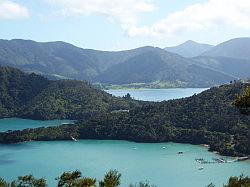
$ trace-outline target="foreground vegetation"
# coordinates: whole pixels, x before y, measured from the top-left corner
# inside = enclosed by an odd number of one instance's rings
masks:
[[[56,178],[57,182],[57,187],[110,187],[117,187],[121,185],[121,174],[116,170],[111,170],[105,174],[103,180],[97,182],[97,179],[89,177],[84,176],[83,177],[81,172],[77,170],[76,171],[70,172],[65,172],[60,176]],[[11,182],[6,182],[4,179],[0,178],[0,187],[44,187],[48,186],[46,180],[43,178],[36,178],[32,175],[28,175],[24,176],[19,176],[18,179]],[[140,182],[137,184],[130,184],[129,187],[156,187],[153,185],[151,185],[147,182]]]
[[[103,180],[102,180],[98,182],[96,178],[87,177],[82,175],[81,171],[75,170],[77,171],[69,172],[65,172],[60,176],[56,178],[57,182],[57,187],[117,187],[121,185],[121,174],[116,170],[111,170],[107,172],[104,176]],[[0,187],[44,187],[48,186],[46,180],[43,178],[36,178],[32,175],[28,175],[24,176],[20,176],[15,180],[11,182],[8,182],[1,178],[0,179]],[[250,185],[250,177],[241,175],[240,177],[230,177],[228,183],[223,187],[249,187]],[[146,182],[141,181],[141,182],[134,184],[130,184],[129,187],[156,187],[155,185],[151,185],[150,183],[146,181]],[[212,183],[207,186],[208,187],[214,187],[216,186]]]
[[[212,88],[197,95],[182,99],[159,102],[148,102],[136,101],[131,98],[129,94],[122,98],[113,97],[105,92],[96,89],[86,83],[72,80],[50,81],[40,76],[33,74],[27,75],[18,70],[11,68],[0,68],[0,117],[20,117],[36,119],[74,119],[79,120],[73,125],[65,125],[54,127],[32,129],[28,129],[21,131],[12,131],[0,133],[0,143],[14,143],[26,141],[70,140],[72,136],[78,139],[108,139],[127,140],[139,142],[171,142],[198,144],[208,144],[211,151],[218,151],[220,154],[234,156],[245,156],[250,155],[250,115],[242,115],[233,104],[237,94],[245,96],[244,90],[250,86],[250,83],[242,83],[238,82],[227,85]]]

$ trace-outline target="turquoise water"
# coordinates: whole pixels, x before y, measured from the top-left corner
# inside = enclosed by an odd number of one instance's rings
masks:
[[[128,93],[134,98],[138,100],[151,101],[160,101],[174,99],[178,99],[180,98],[192,96],[192,95],[197,94],[209,88],[174,88],[172,89],[149,89],[129,90],[104,90],[107,92],[115,96],[123,96],[127,94]]]
[[[250,175],[250,163],[246,162],[240,162],[221,164],[200,164],[194,161],[195,158],[204,158],[210,160],[214,157],[219,156],[207,151],[204,147],[186,144],[166,143],[153,144],[145,143],[136,143],[124,141],[83,140],[78,142],[68,141],[42,142],[31,142],[12,145],[0,145],[0,176],[10,180],[17,176],[30,173],[38,177],[45,177],[48,181],[50,186],[55,186],[55,178],[64,171],[71,171],[77,169],[83,171],[84,175],[95,177],[99,180],[102,178],[104,173],[110,169],[118,169],[122,174],[122,187],[142,180],[147,180],[159,187],[180,187],[184,186],[189,187],[204,187],[212,181],[218,187],[225,183],[230,176],[243,174]],[[179,155],[177,151],[183,151],[184,155]],[[203,165],[204,170],[197,170]]]
[[[0,132],[4,132],[10,130],[22,130],[28,128],[46,127],[51,126],[56,126],[60,125],[64,123],[71,123],[74,121],[66,120],[56,120],[40,121],[24,119],[14,118],[6,118],[4,119],[0,119]]]

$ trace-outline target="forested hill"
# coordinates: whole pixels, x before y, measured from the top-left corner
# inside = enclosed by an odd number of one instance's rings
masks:
[[[235,83],[212,88],[199,94],[187,98],[156,103],[152,102],[147,102],[142,105],[132,106],[128,112],[118,111],[102,110],[86,120],[79,120],[76,125],[65,125],[57,127],[42,128],[36,129],[31,129],[0,134],[0,142],[7,143],[19,142],[33,140],[68,140],[73,136],[79,139],[115,139],[130,140],[140,142],[165,142],[169,141],[185,143],[200,144],[210,144],[210,150],[218,151],[222,154],[227,155],[250,155],[250,150],[249,146],[250,142],[250,115],[241,115],[236,107],[232,104],[237,94],[241,94],[246,87],[250,85],[249,83]],[[43,110],[48,110],[45,106]],[[30,108],[31,112],[35,110]],[[71,106],[69,103],[67,108]],[[76,113],[80,111],[75,110]]]
[[[168,52],[162,49],[156,48],[151,48],[151,51],[135,56],[124,62],[113,66],[96,77],[96,81],[111,84],[115,84],[120,85],[134,83],[152,83],[158,81],[166,83],[170,83],[176,85],[184,87],[211,87],[211,85],[217,85],[222,84],[234,79],[235,77],[223,73],[219,73],[215,70],[210,69],[201,67],[198,63],[194,64],[191,60],[184,58],[175,54],[168,53]]]
[[[0,118],[9,117],[19,117],[37,119],[81,119],[95,114],[99,112],[106,112],[116,110],[127,109],[139,103],[130,99],[116,98],[105,92],[97,89],[85,82],[73,80],[67,80],[51,81],[41,76],[33,74],[27,74],[17,69],[8,67],[0,67]]]

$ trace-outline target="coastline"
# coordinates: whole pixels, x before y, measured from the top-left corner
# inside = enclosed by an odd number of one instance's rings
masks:
[[[171,142],[173,141],[165,142],[139,142],[131,140],[119,139],[82,139],[72,140],[72,137],[70,137],[70,138],[62,140],[63,139],[55,140],[30,140],[12,143],[0,143],[0,145],[12,145],[25,143],[36,142],[54,142],[59,141],[57,142],[70,141],[74,142],[83,141],[122,141],[135,143],[142,144],[164,144],[162,143],[171,144],[171,143],[178,144],[184,144],[198,146],[205,148],[207,152],[209,152],[221,157],[220,159],[224,160],[219,162],[213,162],[216,163],[225,163],[242,162],[246,162],[250,164],[250,159],[249,155],[240,157],[241,156],[233,156],[220,154],[219,152],[215,151],[210,151],[209,149],[209,145],[207,144],[195,144],[189,143]],[[209,164],[207,163],[199,163],[202,164]],[[181,153],[185,155],[185,152]],[[232,159],[228,161],[228,158]],[[162,148],[165,149],[166,149],[166,147]],[[177,151],[176,154],[179,154]]]
[[[250,164],[250,156],[248,155],[246,156],[241,157],[235,156],[227,156],[225,157],[229,157],[234,159],[233,163],[234,162],[249,161]],[[217,151],[210,151],[209,148],[210,146],[207,144],[200,144],[200,146],[205,148],[205,150],[206,148],[208,152],[211,152],[219,156],[226,156],[222,154],[221,154]]]
[[[137,143],[150,143],[154,144],[161,143],[172,143],[187,144],[200,146],[206,148],[208,152],[209,152],[213,153],[217,155],[235,158],[246,158],[247,156],[247,159],[242,160],[238,160],[241,161],[250,160],[250,159],[249,155],[242,155],[242,153],[238,153],[238,156],[230,155],[225,155],[220,153],[220,152],[212,150],[209,150],[209,147],[211,147],[207,144],[195,144],[190,142],[172,141],[137,141],[132,139],[112,138],[92,138],[88,137],[84,138],[79,138],[79,135],[66,137],[62,137],[53,139],[43,139],[45,138],[39,139],[26,139],[22,141],[17,141],[1,142],[1,135],[5,134],[15,133],[19,134],[23,132],[27,132],[42,129],[46,129],[53,128],[55,127],[41,127],[33,129],[30,128],[22,130],[18,130],[9,132],[0,132],[0,144],[5,145],[17,144],[21,143],[30,142],[39,142],[46,141],[44,142],[57,141],[73,141],[72,138],[73,137],[77,140],[76,143],[79,140],[83,141],[84,140],[110,140],[125,141]],[[56,127],[60,127],[64,126],[66,127],[69,125],[67,124],[63,124]]]

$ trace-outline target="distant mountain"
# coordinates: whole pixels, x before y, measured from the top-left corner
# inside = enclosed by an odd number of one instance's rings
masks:
[[[191,59],[188,59],[162,49],[148,46],[130,50],[114,52],[92,50],[79,48],[64,42],[37,42],[29,40],[24,40],[16,39],[14,40],[0,40],[0,65],[5,66],[10,66],[18,68],[27,72],[33,72],[41,74],[50,79],[71,79],[84,80],[92,82],[96,82],[113,84],[136,83],[149,83],[157,81],[162,81],[177,86],[183,86],[206,87],[226,83],[236,77],[218,71],[215,69],[211,70],[198,64]]]
[[[243,79],[250,78],[250,60],[232,58],[224,57],[212,57],[200,56],[202,57],[197,57],[192,59],[197,62],[195,63],[197,64],[206,68],[207,68],[221,72],[230,76],[236,77],[234,78],[236,79],[243,78],[245,78]]]
[[[226,82],[233,79],[233,77],[213,70],[196,65],[193,61],[172,53],[170,53],[164,50],[159,48],[155,48],[151,47],[151,50],[147,52],[137,56],[133,57],[122,63],[113,66],[102,73],[96,77],[96,81],[112,84],[120,84],[139,83],[144,82],[148,83],[158,81],[167,82],[179,85],[193,86],[196,87],[205,86],[209,86]]]
[[[201,56],[218,57],[225,57],[243,59],[250,59],[250,38],[235,38],[237,39],[232,39],[228,41],[222,43],[212,48],[208,51],[204,52]]]
[[[202,44],[195,42],[191,40],[189,40],[184,43],[177,46],[171,47],[166,47],[165,50],[167,50],[167,51],[181,55],[181,56],[189,58],[190,57],[195,57],[200,55],[206,51],[210,50],[213,46],[211,45],[206,44]]]
[[[8,65],[14,67],[19,68],[27,72],[33,72],[45,75],[51,78],[69,78],[82,80],[86,80],[90,81],[101,72],[113,65],[122,62],[135,55],[141,52],[141,50],[114,52],[100,51],[88,49],[83,49],[64,42],[45,42],[45,43],[26,40],[15,39],[13,40],[0,40],[0,65]]]

